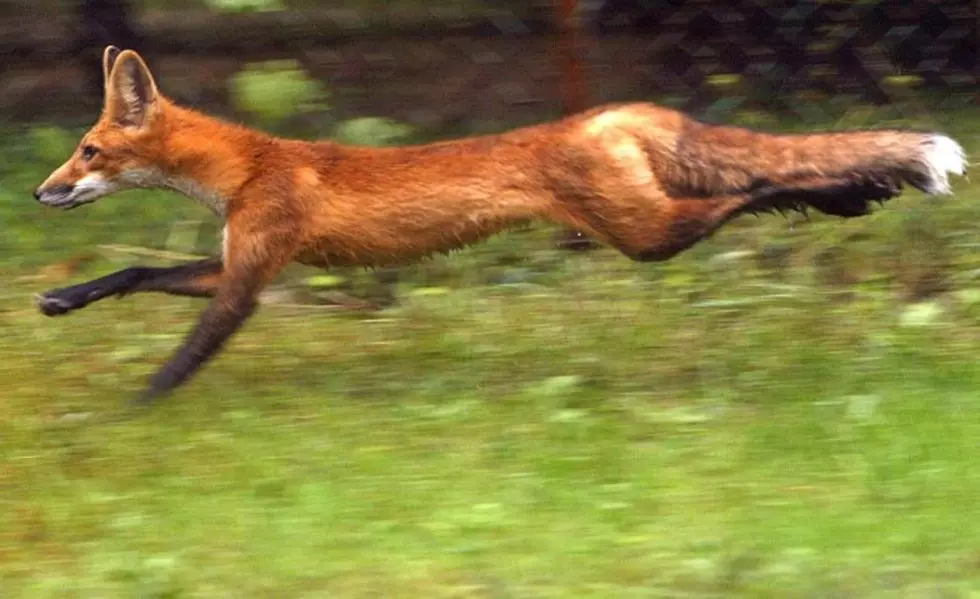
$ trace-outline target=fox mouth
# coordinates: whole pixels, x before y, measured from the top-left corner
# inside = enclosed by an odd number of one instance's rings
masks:
[[[60,185],[50,189],[38,190],[35,194],[35,198],[42,204],[49,207],[59,208],[67,211],[95,201],[106,194],[110,187],[102,180],[87,182],[83,181],[75,185]]]
[[[95,200],[95,197],[87,198],[83,196],[78,196],[69,195],[65,196],[43,196],[39,198],[39,201],[46,206],[54,208],[59,208],[66,211],[71,210],[80,206],[90,203]]]
[[[92,202],[98,197],[93,194],[83,192],[81,193],[57,194],[43,194],[38,197],[39,202],[48,207],[57,208],[67,211]]]

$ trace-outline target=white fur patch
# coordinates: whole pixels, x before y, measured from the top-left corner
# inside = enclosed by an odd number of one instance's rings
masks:
[[[924,142],[923,157],[929,174],[930,182],[925,192],[936,195],[951,193],[948,174],[964,175],[966,168],[966,157],[963,148],[955,141],[948,136],[936,134],[928,137]]]
[[[618,163],[625,169],[627,169],[632,178],[632,183],[643,185],[650,183],[653,179],[653,175],[647,158],[635,141],[624,136],[623,139],[617,141],[609,147],[609,152]]]
[[[228,233],[228,229],[227,225],[222,228],[221,235],[222,264],[228,264],[228,252],[229,246]]]
[[[600,145],[614,162],[621,167],[631,183],[642,185],[650,183],[653,178],[648,159],[635,139],[635,134],[631,132],[631,126],[637,125],[638,119],[636,115],[624,109],[612,109],[593,116],[584,123],[583,132]]]
[[[220,216],[224,216],[226,208],[226,200],[217,193],[212,190],[208,189],[196,181],[188,179],[177,178],[167,180],[163,187],[176,191],[197,201],[215,214]]]
[[[622,109],[603,112],[589,119],[585,124],[585,133],[590,136],[594,136],[599,135],[610,129],[616,129],[628,124],[637,122],[637,117],[627,111]]]
[[[225,216],[226,200],[216,192],[205,187],[198,182],[190,179],[177,177],[168,177],[161,171],[154,169],[141,169],[122,173],[118,179],[129,188],[154,188],[165,189],[177,192],[197,201],[218,216]]]
[[[107,180],[98,173],[90,173],[78,180],[75,184],[70,195],[72,202],[76,204],[88,203],[105,196],[118,191],[119,187],[114,183]]]

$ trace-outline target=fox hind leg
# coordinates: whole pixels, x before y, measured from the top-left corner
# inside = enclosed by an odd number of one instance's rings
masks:
[[[599,238],[604,240],[632,260],[642,262],[665,261],[708,237],[738,213],[750,200],[741,196],[728,196],[716,198],[679,198],[661,197],[659,201],[638,203],[617,211],[613,218],[588,218],[587,220]]]

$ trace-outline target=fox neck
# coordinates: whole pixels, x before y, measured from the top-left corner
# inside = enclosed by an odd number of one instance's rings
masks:
[[[155,187],[179,193],[196,201],[216,215],[223,218],[227,212],[227,198],[210,188],[191,178],[176,176],[163,176]]]
[[[237,197],[241,188],[252,176],[255,162],[260,158],[258,150],[267,146],[271,139],[261,133],[168,103],[165,108],[164,137],[165,156],[161,168],[140,175],[137,187],[149,187],[174,191],[195,200],[220,217],[226,216],[231,198]]]

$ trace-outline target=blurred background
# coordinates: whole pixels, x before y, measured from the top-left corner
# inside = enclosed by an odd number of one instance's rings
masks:
[[[44,319],[32,306],[32,294],[136,264],[172,264],[216,251],[219,224],[191,200],[162,192],[132,191],[67,214],[37,205],[30,192],[69,155],[102,106],[101,51],[107,43],[139,50],[164,93],[186,105],[283,135],[386,146],[489,133],[616,101],[645,100],[680,108],[701,119],[781,132],[903,126],[944,131],[962,143],[974,164],[980,149],[980,4],[975,0],[525,0],[75,0],[6,0],[0,4],[0,274],[0,597],[976,597],[980,592],[979,439],[980,435],[980,185],[958,177],[953,198],[927,199],[912,190],[865,219],[745,217],[668,263],[639,265],[555,227],[538,224],[417,265],[375,271],[291,269],[263,295],[263,309],[212,364],[161,408],[132,420],[115,418],[146,377],[167,359],[204,306],[198,300],[143,296],[103,302],[64,318]]]
[[[269,61],[282,61],[331,94],[334,119],[371,115],[393,118],[430,131],[538,118],[555,113],[564,72],[555,70],[564,50],[558,36],[565,26],[580,31],[569,35],[587,72],[589,102],[655,98],[699,113],[730,117],[733,111],[768,109],[812,118],[832,108],[813,104],[908,103],[914,91],[975,101],[977,78],[976,4],[969,0],[924,1],[774,2],[759,0],[733,2],[626,0],[435,0],[359,1],[342,6],[310,0],[95,0],[69,3],[8,0],[2,6],[0,37],[6,83],[0,105],[6,115],[32,120],[83,118],[100,105],[98,56],[107,43],[136,48],[151,57],[173,96],[192,104],[226,113],[257,107],[241,106],[232,83],[244,73]]]

